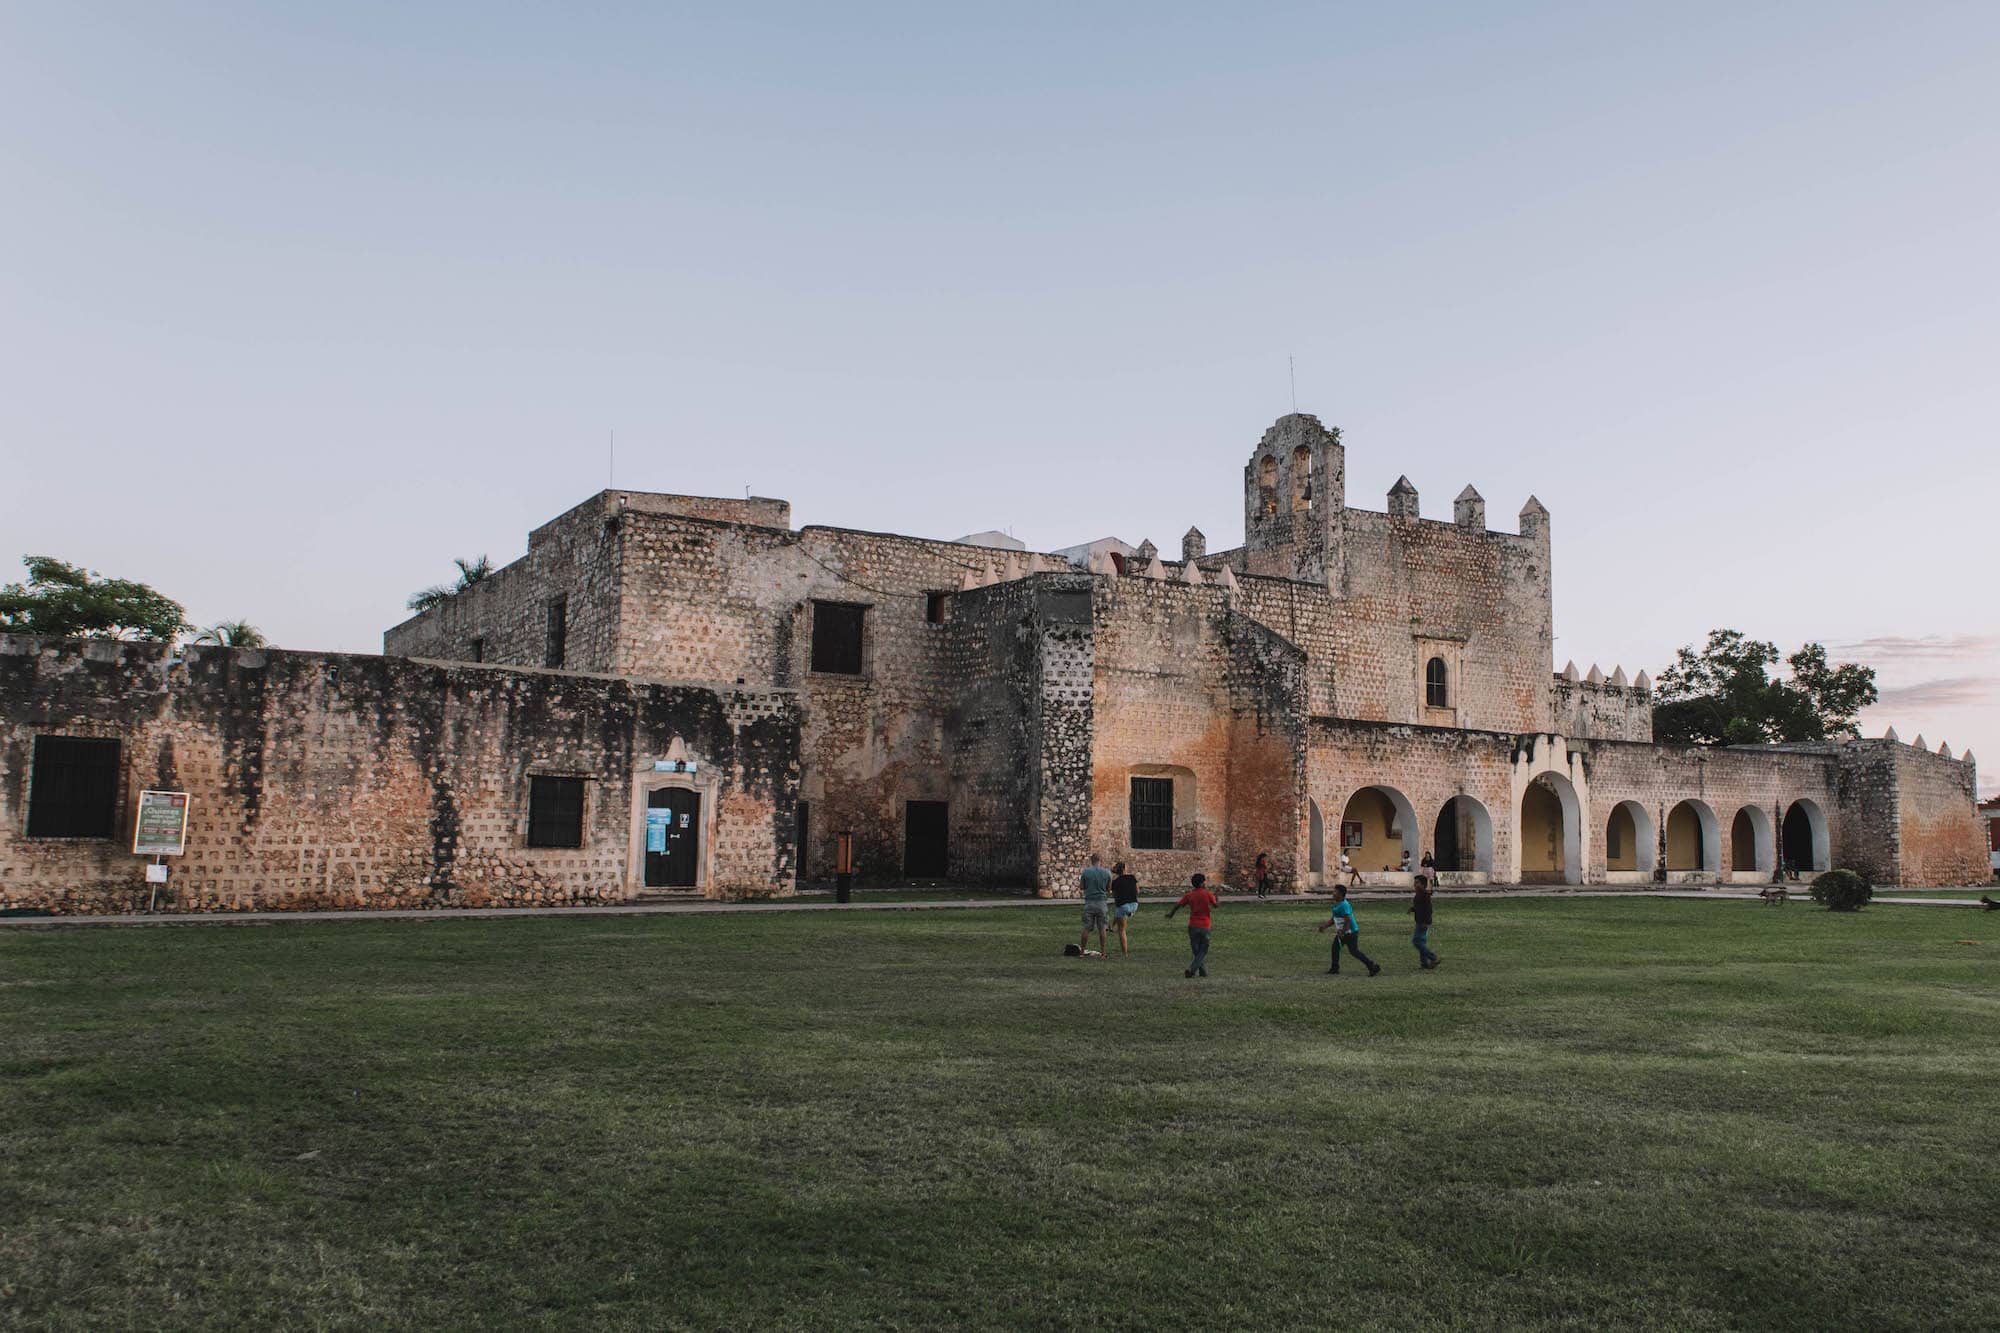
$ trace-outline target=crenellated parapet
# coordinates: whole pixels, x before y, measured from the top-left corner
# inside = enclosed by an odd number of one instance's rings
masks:
[[[1635,681],[1628,681],[1621,665],[1607,678],[1595,663],[1586,674],[1580,675],[1573,660],[1551,678],[1550,707],[1555,727],[1567,735],[1579,738],[1651,742],[1652,738],[1652,682],[1642,669]]]

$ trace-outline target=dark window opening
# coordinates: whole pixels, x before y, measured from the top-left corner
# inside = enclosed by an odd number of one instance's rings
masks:
[[[483,663],[485,659],[486,640],[482,637],[476,637],[471,640],[469,653],[471,662]]]
[[[563,668],[566,660],[567,604],[567,595],[560,595],[548,600],[546,612],[545,666],[549,668]]]
[[[1441,657],[1432,657],[1426,666],[1426,701],[1428,706],[1436,708],[1449,707],[1449,696],[1446,664]]]
[[[115,834],[121,744],[118,740],[51,736],[35,737],[30,780],[27,836],[111,839]]]
[[[584,780],[576,777],[532,776],[531,781],[528,841],[530,848],[580,848],[583,844]]]
[[[945,801],[906,801],[906,835],[904,873],[907,878],[946,878],[949,873],[949,806]]]
[[[926,594],[926,622],[932,624],[942,624],[947,622],[948,607],[947,592],[933,591]]]
[[[864,615],[867,608],[859,604],[814,602],[811,665],[813,672],[858,675],[862,672]]]
[[[1136,777],[1131,780],[1130,813],[1130,845],[1135,849],[1171,849],[1173,845],[1173,780],[1168,778],[1148,778]]]

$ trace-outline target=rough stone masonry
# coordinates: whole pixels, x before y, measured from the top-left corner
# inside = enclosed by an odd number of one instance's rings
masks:
[[[1107,536],[1060,553],[1029,552],[999,533],[948,542],[819,526],[792,529],[788,502],[603,491],[534,531],[520,560],[386,632],[382,658],[0,639],[0,902],[82,911],[122,909],[146,895],[130,822],[141,789],[188,790],[195,824],[173,880],[173,905],[295,906],[604,901],[654,894],[771,895],[832,875],[844,843],[862,880],[1015,885],[1068,894],[1089,851],[1128,861],[1147,884],[1179,883],[1197,869],[1240,887],[1261,852],[1287,887],[1321,883],[1343,850],[1372,882],[1399,883],[1429,854],[1447,883],[1718,883],[1852,864],[1883,882],[1972,883],[1988,875],[1971,759],[1886,739],[1823,745],[1689,749],[1652,743],[1650,681],[1552,664],[1552,515],[1530,496],[1512,533],[1488,529],[1484,497],[1465,486],[1446,521],[1423,518],[1417,488],[1400,478],[1380,513],[1348,507],[1340,433],[1297,413],[1264,432],[1243,468],[1245,542],[1218,553],[1190,529],[1175,560]]]

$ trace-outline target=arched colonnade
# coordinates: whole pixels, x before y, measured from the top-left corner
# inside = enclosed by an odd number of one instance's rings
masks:
[[[1803,876],[1830,868],[1830,833],[1824,809],[1812,798],[1727,806],[1727,844],[1723,818],[1709,802],[1695,796],[1652,807],[1630,796],[1600,804],[1591,802],[1579,754],[1569,752],[1559,738],[1538,737],[1543,744],[1516,752],[1512,778],[1512,808],[1499,810],[1473,793],[1456,792],[1422,810],[1398,787],[1386,782],[1358,786],[1339,799],[1335,819],[1315,798],[1308,809],[1311,882],[1331,884],[1343,851],[1360,874],[1401,883],[1400,871],[1417,869],[1428,852],[1446,881],[1554,884],[1747,881],[1768,880],[1788,870]],[[1593,867],[1592,838],[1602,839],[1602,866]]]

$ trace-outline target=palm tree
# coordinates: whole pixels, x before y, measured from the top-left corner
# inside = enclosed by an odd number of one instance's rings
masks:
[[[422,590],[410,597],[407,605],[410,610],[422,612],[436,606],[487,578],[493,571],[489,556],[483,554],[471,562],[461,557],[454,560],[460,572],[456,585],[439,584]]]
[[[202,630],[194,636],[192,642],[199,645],[211,645],[229,648],[259,648],[268,646],[268,640],[255,626],[246,621],[222,621]]]

